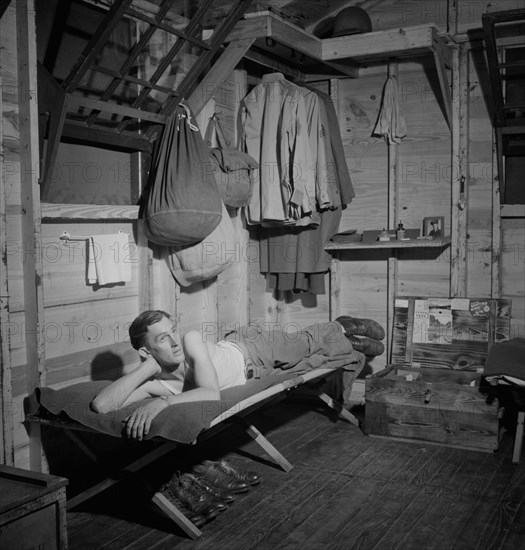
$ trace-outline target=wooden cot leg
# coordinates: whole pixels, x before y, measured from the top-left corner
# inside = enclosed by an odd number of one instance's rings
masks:
[[[202,533],[181,511],[160,492],[156,492],[152,498],[152,503],[160,509],[162,513],[179,526],[187,534],[193,539],[199,538],[202,534]]]
[[[241,416],[237,416],[236,419],[242,422],[247,432],[254,440],[285,472],[289,472],[294,467],[265,437],[257,428]]]
[[[325,393],[320,392],[318,395],[319,399],[326,403],[329,407],[338,412],[339,416],[347,420],[355,426],[359,427],[359,422],[357,418],[343,407],[332,399],[332,398]]]
[[[514,451],[513,452],[512,462],[517,464],[520,460],[522,449],[523,437],[524,431],[525,411],[519,411],[515,437]]]

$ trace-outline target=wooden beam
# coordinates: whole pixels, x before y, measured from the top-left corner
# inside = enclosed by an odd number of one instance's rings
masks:
[[[86,45],[80,55],[77,61],[62,83],[63,89],[67,92],[71,92],[75,89],[86,73],[91,65],[107,42],[111,34],[121,20],[126,11],[132,3],[132,0],[116,0],[113,4],[95,33]]]
[[[0,18],[1,18],[8,7],[11,1],[12,0],[0,0]]]
[[[45,135],[45,129],[41,126],[39,129],[40,134],[39,139],[41,154],[41,173],[40,177],[41,193],[42,200],[47,200],[47,196],[49,191],[48,176],[56,161],[60,139],[62,134],[68,102],[69,94],[64,93],[62,89],[45,67],[39,63],[38,66],[38,91],[39,113],[41,118],[43,114],[47,115],[47,141],[45,147],[43,146]]]
[[[45,350],[43,335],[44,319],[42,246],[39,177],[39,151],[38,128],[36,34],[34,0],[16,0],[19,120],[22,224],[22,244],[25,252],[23,265],[25,322],[26,362],[26,386],[28,395],[32,397],[35,387],[46,385]],[[30,469],[37,471],[47,470],[47,465],[43,465],[43,456],[40,435],[40,428],[29,428]],[[29,412],[33,412],[37,405],[33,397],[29,403]]]
[[[177,88],[177,94],[180,99],[186,99],[192,92],[195,89],[197,80],[209,66],[215,54],[220,48],[239,19],[245,13],[252,0],[238,0],[218,29],[215,29],[210,41],[210,50],[201,54],[185,76],[180,84]],[[178,100],[171,98],[160,112],[164,114],[171,114],[176,110]]]
[[[501,293],[501,251],[502,243],[501,238],[502,234],[501,229],[501,197],[499,180],[501,176],[499,157],[497,146],[496,134],[499,130],[497,127],[494,131],[492,143],[492,209],[491,232],[491,298],[499,298]]]
[[[460,251],[458,269],[458,282],[457,295],[463,297],[468,296],[468,218],[469,210],[468,205],[470,182],[469,159],[469,96],[470,92],[468,83],[469,79],[469,52],[465,45],[459,45],[459,147],[457,163],[460,178],[459,185],[459,197],[457,197],[458,222],[457,243]]]
[[[366,59],[381,58],[388,56],[409,56],[417,52],[422,53],[431,51],[433,44],[433,37],[437,30],[434,26],[424,25],[423,26],[407,27],[327,39],[322,40],[322,53],[321,57],[323,61],[328,61],[340,59],[354,59],[358,61]]]
[[[293,25],[271,12],[259,12],[256,14],[248,14],[244,20],[238,22],[236,26],[228,37],[228,41],[248,38],[263,39],[270,38],[281,44],[285,45],[317,61],[325,62],[326,65],[347,76],[354,78],[358,77],[358,66],[344,65],[329,62],[330,60],[323,59],[323,43],[324,41]]]
[[[72,108],[77,107],[83,107],[110,113],[118,115],[157,123],[165,125],[167,117],[163,115],[105,101],[97,100],[77,95],[71,94],[68,104],[68,107]]]
[[[433,33],[433,43],[432,50],[441,91],[445,118],[449,129],[451,129],[452,122],[451,121],[452,112],[451,101],[451,90],[447,71],[447,67],[451,68],[450,50],[443,42],[437,34],[438,33]]]
[[[88,127],[81,123],[66,120],[62,133],[62,141],[71,141],[84,142],[92,145],[105,146],[112,149],[119,150],[152,152],[152,143],[146,134],[139,134],[128,132],[124,132],[121,134],[112,131],[99,128]]]
[[[83,221],[103,220],[106,221],[112,220],[129,221],[133,221],[138,219],[138,215],[139,207],[132,205],[104,205],[74,204],[42,203],[41,207],[42,217],[45,221]]]
[[[8,465],[14,465],[13,407],[12,394],[11,358],[9,330],[10,324],[9,291],[7,274],[8,270],[7,224],[6,209],[6,186],[1,184],[0,189],[0,324],[2,328],[0,336],[0,457],[0,463]],[[4,144],[3,127],[0,123],[0,171],[4,174]],[[0,77],[0,113],[3,113],[2,98],[3,89],[1,75]]]
[[[387,145],[388,155],[388,210],[387,229],[394,229],[399,221],[399,148],[397,143],[388,141]],[[398,251],[392,248],[387,264],[387,354],[387,361],[389,361],[391,356],[395,301],[397,295],[398,279]],[[397,60],[391,59],[388,64],[388,76],[395,77],[396,86],[398,86],[398,81],[399,65]]]
[[[192,93],[187,102],[194,115],[197,116],[213,96],[224,81],[231,73],[239,62],[255,41],[255,38],[232,41],[223,52],[220,57],[206,74],[196,89]]]
[[[452,129],[452,165],[458,168],[451,173],[451,239],[452,237],[450,268],[450,297],[464,297],[468,294],[467,267],[468,256],[467,250],[468,196],[469,179],[468,170],[468,50],[465,46],[461,45],[455,48],[453,62]]]
[[[252,49],[250,49],[243,57],[260,65],[268,68],[275,72],[280,72],[297,81],[305,81],[306,76],[305,73],[298,69],[289,65],[284,62],[273,58],[259,51]]]

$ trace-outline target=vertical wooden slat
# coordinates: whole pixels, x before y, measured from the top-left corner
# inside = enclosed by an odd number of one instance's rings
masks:
[[[242,209],[239,209],[232,220],[234,225],[239,247],[239,254],[236,268],[238,273],[239,289],[238,314],[238,321],[241,326],[246,325],[250,323],[250,290],[249,267],[250,258],[249,235]],[[233,76],[235,95],[234,101],[236,110],[238,114],[236,122],[234,125],[234,143],[241,143],[240,135],[241,131],[240,124],[243,114],[239,112],[240,102],[248,92],[248,85],[247,72],[243,70],[233,70]]]
[[[332,257],[330,269],[330,295],[329,308],[330,320],[334,320],[341,315],[341,302],[340,298],[341,292],[341,281],[340,262],[339,253],[336,251],[332,251]]]
[[[459,227],[459,211],[457,206],[459,199],[460,191],[460,178],[457,173],[459,165],[460,153],[460,114],[459,55],[459,50],[457,46],[453,52],[452,89],[452,133],[451,137],[452,157],[452,165],[457,170],[451,170],[451,238],[450,263],[450,281],[449,296],[461,296],[460,287],[460,254],[458,237]]]
[[[153,305],[153,255],[147,239],[144,233],[144,220],[137,220],[137,235],[138,257],[139,262],[138,275],[139,279],[138,284],[138,313],[147,310],[152,309]]]
[[[330,269],[330,285],[329,290],[330,294],[329,301],[329,316],[330,320],[334,320],[341,315],[341,282],[340,257],[338,251],[333,251]],[[330,79],[329,93],[336,113],[339,119],[341,110],[340,101],[340,88],[338,79]]]
[[[0,189],[0,331],[0,442],[0,463],[14,466],[13,416],[10,346],[9,330],[5,328],[9,326],[9,292],[7,276],[7,262],[8,258],[5,181],[1,180]],[[0,172],[3,178],[5,173],[4,168],[3,125],[0,123]],[[3,113],[2,95],[3,91],[2,79],[0,75],[0,113]]]
[[[25,330],[26,346],[26,385],[29,396],[36,387],[46,385],[45,354],[43,335],[44,319],[43,294],[43,272],[41,234],[41,219],[39,189],[39,147],[37,91],[37,69],[35,13],[33,0],[16,0],[17,33],[19,121],[22,225],[22,244],[24,251],[23,273],[24,279]],[[39,428],[34,425],[29,428],[30,466],[32,470],[39,471],[48,467],[43,464],[42,451]],[[29,402],[29,408],[33,408],[37,404]]]
[[[447,0],[447,32],[453,34],[458,34],[458,4],[460,0]]]
[[[468,148],[468,122],[469,114],[468,63],[469,53],[465,44],[461,44],[454,52],[453,89],[454,98],[453,103],[452,161],[455,169],[451,171],[452,175],[452,184],[451,217],[452,225],[451,232],[452,236],[451,289],[450,296],[466,296],[468,292],[467,285],[468,248],[467,237],[468,210],[469,169]]]
[[[492,143],[492,229],[491,233],[492,237],[491,270],[491,298],[499,298],[501,293],[501,287],[500,280],[501,274],[502,244],[501,239],[502,235],[501,228],[501,219],[500,188],[499,181],[501,176],[499,170],[497,143],[495,132]]]
[[[398,144],[389,142],[387,146],[388,148],[388,222],[387,229],[395,228],[399,220],[398,168],[399,154]],[[387,264],[388,273],[387,282],[387,359],[391,358],[393,320],[394,318],[394,303],[397,291],[398,267],[398,255],[396,249],[392,249]],[[398,64],[397,60],[389,60],[388,67],[388,76],[392,76],[396,78],[396,84],[398,87]]]

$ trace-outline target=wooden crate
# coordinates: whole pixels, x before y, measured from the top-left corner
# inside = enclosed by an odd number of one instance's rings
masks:
[[[510,301],[489,299],[454,299],[409,297],[395,300],[392,357],[392,363],[380,372],[367,376],[365,382],[365,431],[371,436],[416,441],[489,452],[497,450],[499,441],[499,405],[497,401],[490,401],[480,390],[483,368],[490,344],[494,342],[508,340],[510,330]]]
[[[13,550],[26,550],[39,548],[53,550],[67,550],[66,505],[66,495],[65,488],[68,482],[65,478],[57,477],[2,465],[0,469],[0,549]]]

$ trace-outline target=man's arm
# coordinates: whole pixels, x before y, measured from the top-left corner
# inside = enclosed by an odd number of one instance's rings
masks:
[[[196,331],[190,331],[183,336],[183,347],[186,360],[194,372],[194,376],[197,387],[176,395],[163,396],[153,400],[149,403],[136,409],[125,419],[126,425],[126,434],[130,437],[141,441],[148,433],[153,419],[167,406],[174,404],[201,401],[220,400],[220,393],[217,374],[208,352],[208,348],[202,340],[201,334]]]
[[[120,408],[127,403],[141,400],[151,396],[147,386],[147,381],[161,370],[159,364],[152,356],[143,362],[135,369],[101,390],[101,391],[93,400],[90,405],[91,409],[95,412],[100,413],[105,413]]]

